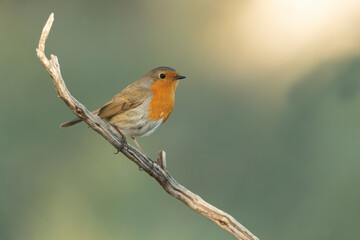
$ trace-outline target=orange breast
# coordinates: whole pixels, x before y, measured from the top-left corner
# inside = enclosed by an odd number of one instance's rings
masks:
[[[175,92],[178,82],[177,80],[166,79],[168,80],[158,80],[150,87],[153,93],[153,96],[148,108],[149,112],[148,116],[152,121],[156,121],[162,119],[164,123],[171,113],[173,109],[175,100]]]

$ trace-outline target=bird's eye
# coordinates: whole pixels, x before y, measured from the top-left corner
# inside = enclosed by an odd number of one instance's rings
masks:
[[[164,74],[160,74],[160,78],[163,79],[167,76]]]

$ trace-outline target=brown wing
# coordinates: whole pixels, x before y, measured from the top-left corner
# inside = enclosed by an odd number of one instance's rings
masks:
[[[150,89],[140,86],[135,82],[127,87],[121,92],[113,97],[112,99],[99,109],[94,111],[100,118],[104,119],[113,117],[115,115],[120,114],[138,106],[144,102],[149,97],[151,97],[152,93]]]
[[[106,118],[110,118],[115,115],[125,112],[130,109],[134,108],[138,106],[146,100],[147,98],[152,96],[152,93],[150,89],[142,86],[137,82],[135,82],[124,89],[123,91],[116,95],[108,102],[102,107],[92,112],[93,114],[97,114],[102,119]],[[81,119],[77,118],[71,121],[61,124],[60,127],[66,127],[71,126],[78,123],[82,121]]]

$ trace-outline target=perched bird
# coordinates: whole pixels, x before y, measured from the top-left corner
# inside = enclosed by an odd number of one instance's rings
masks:
[[[168,67],[159,67],[152,70],[138,80],[128,86],[100,108],[92,112],[97,115],[116,130],[122,137],[127,136],[131,137],[140,151],[142,151],[135,138],[139,136],[147,136],[151,134],[163,123],[167,120],[173,109],[175,98],[175,91],[178,84],[178,80],[186,78],[180,75],[175,69]],[[82,121],[79,117],[73,120],[62,124],[59,127],[66,127],[71,126]]]

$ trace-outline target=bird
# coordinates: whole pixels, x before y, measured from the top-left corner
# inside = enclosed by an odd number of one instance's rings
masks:
[[[186,78],[178,73],[175,69],[168,67],[157,67],[150,71],[138,80],[130,84],[119,93],[114,96],[101,107],[91,112],[100,117],[106,123],[114,129],[124,139],[131,137],[139,150],[143,152],[135,137],[147,136],[151,134],[162,124],[168,119],[174,107],[175,99],[175,93],[179,80]],[[71,126],[82,121],[79,117],[60,125],[62,128]]]

